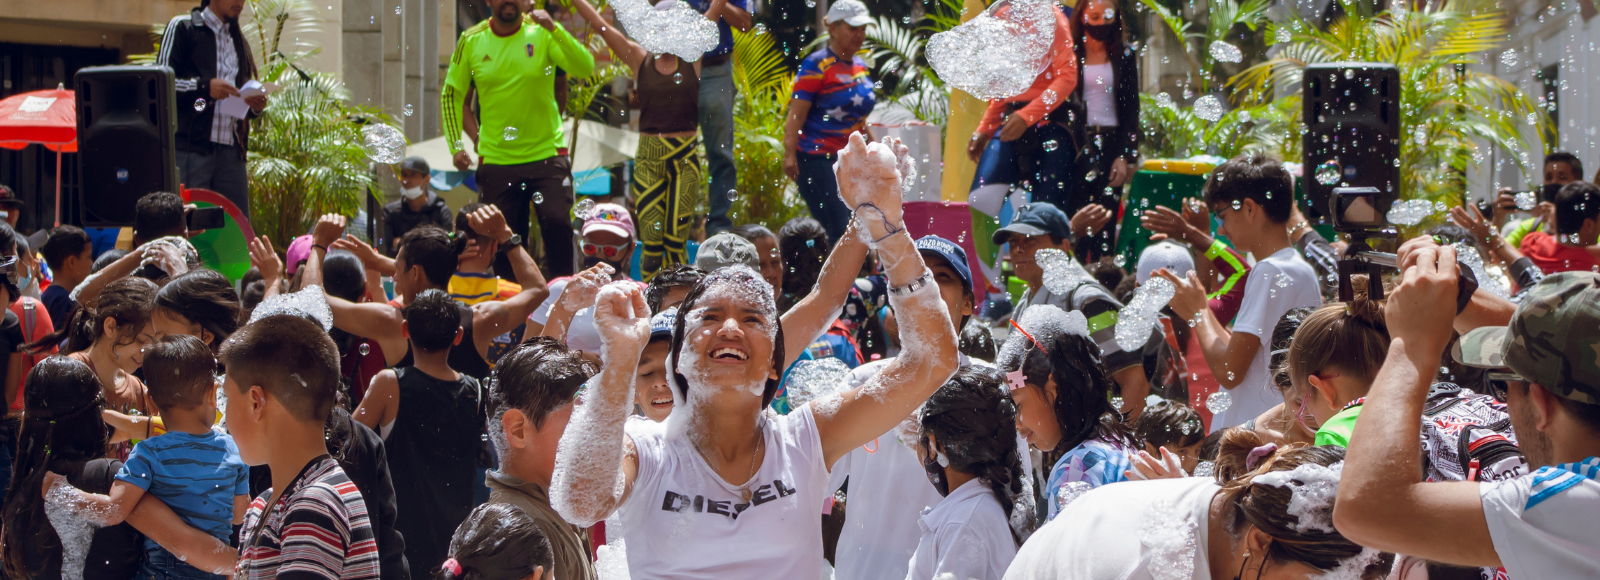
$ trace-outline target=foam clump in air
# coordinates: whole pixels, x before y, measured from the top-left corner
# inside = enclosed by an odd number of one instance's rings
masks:
[[[824,359],[797,361],[789,372],[785,388],[791,407],[797,408],[807,403],[820,400],[839,391],[846,381],[846,376],[850,370],[843,361],[832,357]]]
[[[1426,199],[1396,201],[1387,214],[1387,218],[1390,223],[1409,226],[1418,224],[1435,212],[1435,204]]]
[[[1153,277],[1137,288],[1134,296],[1121,311],[1115,326],[1115,341],[1126,352],[1137,352],[1149,339],[1154,328],[1158,324],[1161,310],[1165,307],[1175,294],[1175,287],[1168,279],[1157,277]]]
[[[1055,35],[1055,4],[1046,0],[1000,0],[973,19],[950,30],[933,35],[927,43],[928,60],[942,80],[983,100],[1004,99],[1024,93],[1049,66]]]
[[[611,5],[619,21],[630,37],[637,42],[646,50],[654,54],[671,54],[690,62],[698,61],[704,54],[716,48],[720,41],[720,33],[717,25],[685,3],[679,0],[665,0],[652,6],[645,0],[615,0]]]
[[[1044,248],[1035,252],[1035,259],[1037,264],[1043,272],[1042,280],[1044,287],[1053,293],[1060,294],[1068,293],[1081,284],[1093,280],[1092,276],[1075,260],[1060,249],[1052,248]]]
[[[1341,461],[1329,466],[1314,464],[1303,464],[1290,471],[1275,471],[1256,476],[1252,479],[1251,484],[1281,487],[1288,486],[1293,493],[1286,512],[1298,518],[1298,523],[1291,526],[1297,531],[1304,533],[1312,531],[1336,532],[1331,518],[1343,465]]]
[[[404,135],[396,128],[390,125],[380,123],[368,125],[362,129],[363,146],[369,157],[375,162],[383,164],[393,164],[401,162],[407,147]]]
[[[311,285],[293,293],[275,295],[264,300],[252,311],[250,321],[252,323],[264,318],[276,315],[287,314],[303,317],[318,323],[326,331],[331,331],[333,327],[332,315],[322,288],[317,285]]]
[[[1485,267],[1484,261],[1478,250],[1474,245],[1464,242],[1453,244],[1457,252],[1458,263],[1465,266],[1471,270],[1477,279],[1480,288],[1500,298],[1507,299],[1510,294],[1500,277],[1491,275]]]
[[[1197,527],[1186,508],[1181,508],[1168,499],[1154,502],[1145,512],[1139,532],[1140,541],[1149,553],[1149,564],[1145,567],[1155,580],[1179,580],[1191,578],[1194,572],[1194,561],[1197,550],[1195,535]]]
[[[1044,304],[1030,307],[1026,309],[1018,325],[1041,344],[1049,344],[1061,335],[1072,334],[1089,337],[1087,321],[1080,311],[1065,312],[1053,305]],[[1020,368],[1021,358],[1027,350],[1034,347],[1033,341],[1021,332],[1012,332],[1008,336],[995,360],[999,368]]]

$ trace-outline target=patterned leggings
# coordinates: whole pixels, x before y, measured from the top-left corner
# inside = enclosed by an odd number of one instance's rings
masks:
[[[665,265],[687,263],[686,241],[691,231],[704,188],[697,151],[698,136],[670,138],[641,135],[635,159],[631,185],[635,198],[636,220],[642,247],[641,273],[647,281]]]

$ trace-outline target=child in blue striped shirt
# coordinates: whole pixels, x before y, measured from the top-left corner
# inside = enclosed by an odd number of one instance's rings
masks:
[[[148,347],[143,364],[151,396],[166,426],[167,433],[140,442],[133,449],[107,495],[78,493],[88,512],[101,526],[119,524],[147,492],[154,495],[177,513],[187,523],[227,543],[234,525],[241,522],[249,501],[248,472],[231,437],[211,428],[217,415],[214,373],[216,363],[209,348],[196,337],[174,334]],[[138,578],[213,579],[223,577],[214,571],[200,571],[148,539],[144,539],[145,560]],[[59,476],[48,474],[44,483],[47,491]]]

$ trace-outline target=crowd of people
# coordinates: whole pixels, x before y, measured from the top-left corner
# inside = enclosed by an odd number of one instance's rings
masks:
[[[9,302],[7,395],[13,402],[1,559],[10,578],[620,578],[624,577],[971,578],[1259,578],[1578,577],[1600,573],[1592,540],[1600,410],[1600,274],[1578,263],[1540,265],[1473,228],[1527,229],[1520,246],[1539,256],[1540,235],[1595,256],[1600,190],[1583,180],[1560,184],[1528,225],[1514,215],[1516,198],[1403,243],[1384,298],[1329,296],[1316,249],[1339,250],[1300,223],[1289,172],[1272,159],[1244,155],[1216,167],[1198,198],[1144,217],[1157,238],[1130,271],[1074,257],[1096,209],[1067,214],[1049,202],[1029,202],[997,234],[1026,290],[1000,320],[980,311],[967,252],[949,239],[908,234],[899,184],[913,162],[905,145],[851,133],[834,172],[851,215],[836,242],[810,217],[772,231],[747,223],[705,240],[691,264],[666,264],[646,282],[631,278],[635,222],[624,205],[598,204],[576,229],[592,261],[576,274],[548,279],[496,204],[470,204],[444,228],[423,223],[397,239],[392,257],[349,234],[346,217],[328,214],[281,253],[265,237],[251,241],[251,268],[237,289],[188,244],[182,198],[162,191],[140,199],[134,249],[96,256],[83,229],[55,227],[38,251],[0,224],[0,297]],[[1166,284],[1173,297],[1156,312],[1136,310],[1140,294]],[[22,337],[18,305],[50,331]],[[1570,174],[1571,156],[1551,155],[1549,178]]]
[[[1545,157],[1544,187],[1450,210],[1450,222],[1397,244],[1397,267],[1378,280],[1340,280],[1344,242],[1324,236],[1300,213],[1292,169],[1260,154],[1232,158],[1212,169],[1197,197],[1139,214],[1154,240],[1130,265],[1112,259],[1123,187],[1138,167],[1137,65],[1114,0],[1088,0],[1057,18],[1051,65],[1025,94],[992,102],[971,142],[974,208],[1011,211],[992,235],[1022,293],[989,290],[960,241],[912,233],[901,198],[917,162],[903,142],[863,134],[874,88],[858,52],[872,16],[858,0],[830,4],[827,43],[803,61],[788,111],[784,167],[813,213],[776,228],[732,221],[730,29],[750,27],[743,0],[690,2],[719,26],[720,45],[697,60],[649,52],[586,0],[571,5],[635,75],[642,133],[629,196],[577,204],[554,92],[560,76],[595,66],[589,50],[546,13],[514,0],[491,0],[491,18],[461,34],[442,95],[446,134],[475,136],[450,145],[458,171],[475,167],[482,200],[453,211],[431,189],[427,161],[410,157],[398,166],[403,196],[385,207],[387,236],[373,244],[346,215],[327,214],[281,249],[266,237],[249,240],[250,269],[236,281],[204,264],[178,194],[157,191],[138,200],[130,244],[100,251],[84,229],[59,225],[34,244],[0,221],[0,325],[8,419],[0,427],[0,571],[6,578],[245,578],[567,580],[642,578],[967,579],[1286,578],[1600,578],[1600,192],[1572,153]],[[254,72],[237,32],[238,0],[212,0],[167,29],[175,60],[216,49],[179,89],[224,98]],[[211,171],[224,194],[248,124],[200,110],[179,119],[184,173]]]

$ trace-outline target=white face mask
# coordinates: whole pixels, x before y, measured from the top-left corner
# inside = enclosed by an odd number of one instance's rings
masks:
[[[402,191],[403,196],[407,199],[415,199],[424,195],[425,189],[421,186],[413,188],[403,188]]]

